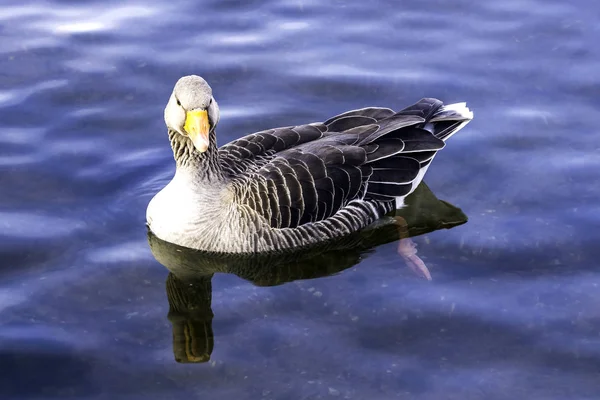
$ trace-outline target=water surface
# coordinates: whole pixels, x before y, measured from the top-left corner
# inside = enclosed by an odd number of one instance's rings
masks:
[[[600,393],[599,228],[600,135],[597,128],[600,81],[600,49],[597,45],[600,6],[591,1],[406,1],[396,6],[388,2],[232,1],[81,2],[53,0],[28,3],[7,0],[0,11],[0,291],[0,398],[154,399],[190,398],[245,399],[515,399],[593,399]],[[467,101],[476,118],[447,145],[428,172],[427,183],[437,197],[463,209],[470,222],[449,230],[439,230],[414,238],[434,278],[430,283],[411,275],[396,254],[396,242],[381,245],[359,263],[332,276],[261,287],[234,274],[217,273],[211,280],[214,344],[209,362],[194,365],[175,362],[166,285],[169,271],[154,259],[146,238],[145,209],[149,200],[172,176],[174,167],[161,114],[176,78],[192,72],[209,80],[222,111],[218,134],[220,144],[265,128],[322,120],[345,110],[373,105],[401,108],[423,97],[437,97],[447,102]]]

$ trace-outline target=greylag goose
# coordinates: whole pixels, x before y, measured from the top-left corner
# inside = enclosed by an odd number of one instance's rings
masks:
[[[322,122],[270,129],[248,135],[217,148],[216,129],[219,119],[219,107],[207,82],[199,76],[191,75],[179,79],[165,108],[164,117],[176,163],[175,177],[150,201],[147,210],[147,225],[158,238],[184,247],[219,253],[259,253],[301,248],[340,238],[367,227],[392,210],[403,206],[404,200],[421,182],[433,158],[445,145],[445,141],[466,125],[474,116],[464,103],[445,105],[437,99],[426,98],[398,112],[387,108],[371,107],[348,111]]]

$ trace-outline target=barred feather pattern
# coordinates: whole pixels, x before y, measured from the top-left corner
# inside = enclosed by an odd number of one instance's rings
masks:
[[[438,99],[423,99],[413,105],[397,112],[387,108],[372,107],[346,112],[321,123],[279,128],[258,132],[236,140],[217,149],[213,131],[210,138],[210,147],[204,154],[197,153],[188,139],[175,133],[171,134],[171,142],[179,170],[189,170],[198,187],[212,186],[213,199],[197,199],[205,210],[212,208],[211,221],[191,223],[189,229],[172,241],[154,232],[160,238],[188,247],[218,252],[263,252],[309,245],[346,235],[364,228],[395,208],[396,204],[415,189],[435,155],[445,146],[445,141],[472,119],[472,114],[464,103],[445,106]],[[221,205],[216,212],[213,204]]]
[[[204,153],[200,154],[195,148],[191,140],[174,131],[168,130],[169,138],[176,163],[177,169],[187,169],[192,171],[199,182],[207,182],[224,181],[225,179],[222,169],[220,168],[220,164],[216,142],[216,135],[214,131],[209,134],[209,149]]]

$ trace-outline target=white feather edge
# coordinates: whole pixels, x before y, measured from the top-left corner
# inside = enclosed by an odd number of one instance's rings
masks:
[[[438,113],[449,111],[452,111],[458,114],[464,118],[470,120],[472,120],[474,116],[473,112],[467,107],[466,102],[458,102],[460,103],[455,103],[442,106]]]

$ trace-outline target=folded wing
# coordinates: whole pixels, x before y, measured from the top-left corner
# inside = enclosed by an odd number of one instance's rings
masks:
[[[445,140],[461,128],[473,117],[464,104],[444,106],[440,100],[424,99],[397,113],[385,108],[368,108],[346,112],[321,123],[274,129],[253,134],[230,143],[220,148],[220,157],[223,168],[232,176],[236,190],[236,201],[260,214],[275,228],[290,228],[327,219],[354,200],[363,200],[375,202],[388,202],[407,195],[417,186],[426,168],[437,152],[445,146]]]

